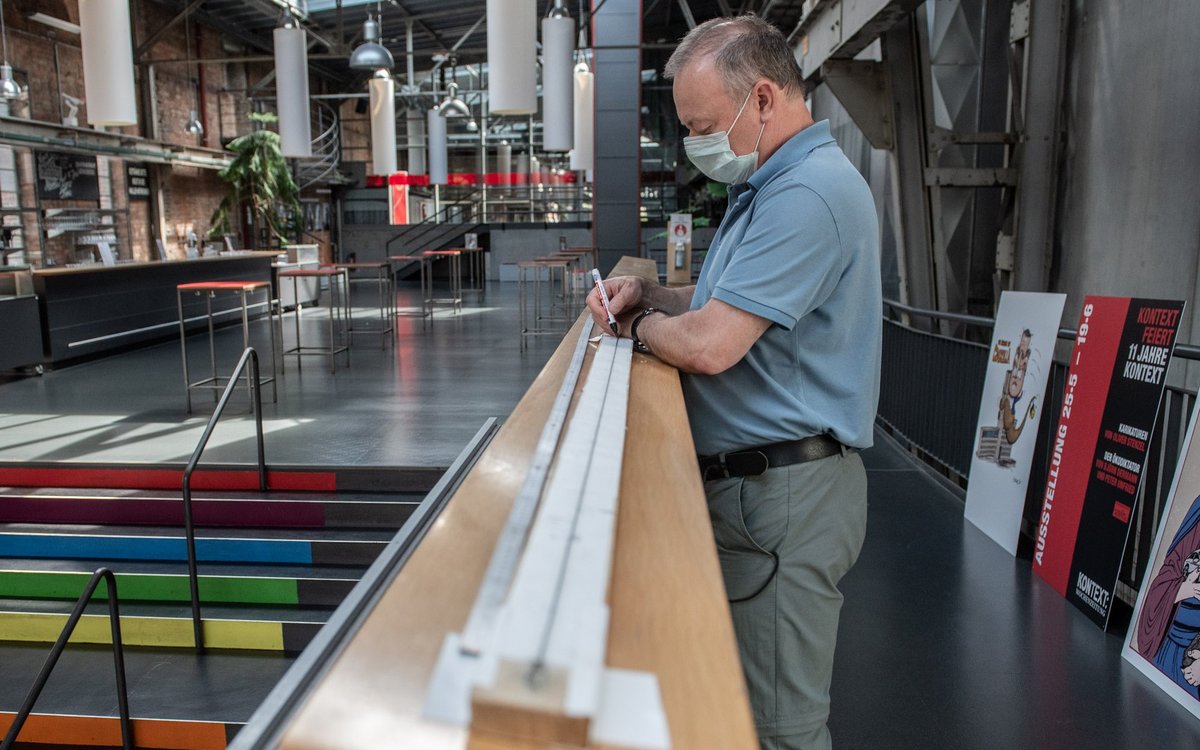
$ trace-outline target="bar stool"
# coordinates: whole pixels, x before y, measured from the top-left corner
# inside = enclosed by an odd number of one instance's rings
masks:
[[[595,254],[590,248],[573,248],[569,247],[545,257],[566,259],[569,263],[562,293],[563,299],[571,299],[571,304],[577,306],[590,290],[593,283],[590,272],[595,266]]]
[[[417,255],[399,255],[389,256],[389,261],[393,263],[400,263],[404,264],[413,262],[418,263],[420,276],[421,292],[421,305],[419,311],[408,309],[395,309],[395,316],[418,316],[424,319],[432,317],[432,311],[429,301],[432,295],[430,290],[427,286],[427,270],[431,271],[432,258],[421,254]],[[395,267],[391,273],[393,288],[395,290]],[[428,276],[431,279],[431,272]]]
[[[574,253],[582,255],[586,255],[590,257],[590,267],[598,267],[598,248],[594,246],[568,246],[559,251],[561,252]]]
[[[384,335],[394,333],[395,295],[390,262],[373,262],[336,263],[331,267],[346,271],[348,284],[354,272],[375,271],[375,280],[378,286],[379,327],[357,327],[354,320],[352,307],[348,320],[349,326],[346,330],[349,335],[349,340],[352,345],[354,333],[380,335],[381,350],[386,347],[387,339]],[[347,301],[349,305],[349,287],[347,287]]]
[[[283,356],[296,355],[298,370],[302,363],[302,355],[324,355],[330,358],[331,372],[336,372],[336,355],[346,351],[347,368],[350,364],[349,345],[347,332],[349,315],[349,296],[348,273],[345,269],[323,267],[315,269],[286,269],[277,273],[280,279],[288,278],[292,280],[293,292],[297,294],[297,281],[302,278],[322,278],[328,281],[330,294],[329,317],[329,347],[302,345],[300,321],[302,305],[298,303],[295,308],[295,327],[296,345],[284,351]],[[347,341],[345,345],[337,346],[337,332],[338,327]]]
[[[559,274],[565,291],[568,270],[572,261],[564,257],[545,257],[518,261],[518,279],[520,334],[520,351],[526,350],[526,338],[530,336],[547,335],[562,335],[571,322],[577,317],[565,313],[560,316],[554,315],[553,291],[555,283],[555,272]],[[549,314],[543,314],[540,286],[543,271],[545,271],[551,298],[548,302]],[[567,324],[562,326],[547,327],[542,324],[547,322],[558,322]],[[531,273],[533,283],[532,296],[529,289],[528,280]],[[532,306],[532,318],[528,315]]]
[[[259,380],[259,387],[270,382],[272,386],[272,403],[277,402],[276,361],[278,355],[275,332],[275,322],[271,297],[271,284],[267,281],[207,281],[177,284],[177,303],[179,314],[180,341],[187,413],[192,413],[191,393],[193,389],[209,389],[214,391],[214,401],[217,395],[216,391],[223,389],[229,382],[229,378],[217,375],[217,367],[214,338],[214,314],[211,302],[218,293],[231,292],[239,295],[243,338],[243,350],[249,346],[249,295],[260,291],[264,293],[265,301],[254,305],[266,304],[269,321],[271,348],[271,377]],[[200,318],[185,319],[183,304],[185,292],[205,297],[211,372],[211,376],[194,382],[190,381],[190,374],[186,340],[186,322]],[[248,393],[253,387],[248,369],[246,375]]]
[[[471,286],[461,289],[465,292],[484,294],[486,289],[483,248],[478,247],[470,248],[458,248],[466,257],[466,262]]]
[[[462,286],[461,265],[462,251],[458,249],[444,249],[442,250],[427,250],[422,253],[433,260],[444,258],[449,260],[450,267],[449,271],[450,297],[444,298],[435,298],[431,296],[428,300],[431,317],[434,304],[449,304],[455,313],[461,312],[462,304]],[[430,293],[432,296],[432,276],[430,282]]]

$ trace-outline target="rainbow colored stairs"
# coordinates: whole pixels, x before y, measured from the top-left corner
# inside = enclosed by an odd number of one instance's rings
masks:
[[[104,565],[116,574],[127,663],[141,661],[144,674],[157,676],[164,669],[187,673],[200,687],[172,686],[183,698],[170,707],[138,705],[136,680],[130,679],[136,745],[145,748],[222,748],[241,725],[237,722],[210,721],[211,716],[180,718],[179,707],[189,705],[195,690],[231,690],[237,686],[208,684],[213,674],[203,664],[212,660],[231,662],[243,683],[263,682],[306,646],[441,475],[439,470],[270,470],[267,493],[257,493],[257,473],[240,469],[197,471],[193,477],[193,506],[206,656],[194,654],[179,469],[73,465],[0,466],[0,672],[8,662],[44,657],[94,570]],[[117,718],[46,698],[23,729],[18,746],[112,747],[121,745]],[[73,658],[87,662],[96,674],[80,678],[100,682],[112,705],[110,636],[105,585],[101,585],[78,625],[58,676]],[[16,690],[27,690],[35,668],[27,675],[5,674],[14,684],[0,690],[0,738],[12,722]],[[274,683],[249,686],[245,718]]]

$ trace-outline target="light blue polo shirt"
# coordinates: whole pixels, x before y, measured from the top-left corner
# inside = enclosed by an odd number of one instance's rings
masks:
[[[717,376],[682,373],[684,395],[697,452],[706,455],[828,433],[850,447],[870,447],[879,391],[882,313],[878,220],[869,187],[835,142],[826,120],[804,129],[784,144],[743,184],[730,187],[728,209],[704,261],[690,308],[699,309],[712,297],[773,322],[740,362]]]

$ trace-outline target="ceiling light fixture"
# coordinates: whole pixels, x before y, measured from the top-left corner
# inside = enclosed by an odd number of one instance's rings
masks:
[[[185,128],[188,133],[199,136],[203,136],[204,130],[203,125],[198,117],[199,101],[199,84],[197,71],[197,79],[193,93],[193,101],[194,107],[190,112]],[[192,72],[191,61],[191,53],[192,45],[190,31],[190,13],[185,18],[185,38],[187,65],[190,83],[190,76]]]
[[[395,129],[395,89],[394,82],[389,71],[381,68],[368,82],[369,94],[373,175],[389,175],[397,171],[397,153]]]
[[[537,10],[535,0],[486,0],[489,114],[535,114],[538,110],[536,82]]]
[[[447,95],[434,109],[444,118],[455,117],[468,117],[467,130],[471,132],[478,132],[478,125],[474,119],[470,107],[462,99],[457,96],[458,86],[457,82],[451,81],[447,86]]]
[[[0,35],[3,41],[3,63],[0,67],[0,99],[8,101],[21,98],[23,94],[22,87],[14,80],[12,69],[8,62],[7,51],[7,37],[3,19],[3,4],[0,0]]]
[[[369,13],[363,27],[363,43],[354,49],[349,60],[349,67],[358,70],[367,70],[390,69],[394,67],[394,60],[390,51],[380,43],[380,25],[382,18],[381,2],[377,7],[380,21],[376,21]]]
[[[276,101],[279,120],[278,125],[282,155],[291,158],[307,158],[312,156],[312,148],[308,61],[307,54],[307,34],[290,13],[285,13],[281,25],[273,30],[276,85]]]
[[[83,63],[87,121],[92,126],[132,126],[137,124],[137,98],[135,85],[129,2],[125,0],[90,0],[79,3],[81,33],[80,40]]]
[[[573,113],[573,60],[575,48],[575,23],[562,5],[562,0],[555,0],[555,6],[542,21],[542,43],[543,63],[541,68],[542,78],[543,148],[548,151],[568,151],[574,146]]]

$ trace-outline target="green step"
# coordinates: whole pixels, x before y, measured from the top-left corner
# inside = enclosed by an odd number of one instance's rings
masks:
[[[357,581],[349,579],[278,578],[200,575],[198,582],[201,603],[223,603],[273,605],[338,606]],[[91,577],[91,573],[0,570],[0,598],[77,600]],[[189,580],[186,575],[130,573],[116,573],[120,601],[190,602]],[[101,600],[107,598],[107,584],[101,581],[92,600]]]

